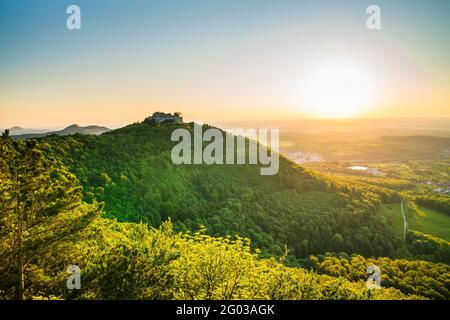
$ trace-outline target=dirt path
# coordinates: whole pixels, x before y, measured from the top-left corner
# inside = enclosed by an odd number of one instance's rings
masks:
[[[403,240],[405,244],[406,241],[406,237],[407,227],[406,216],[405,216],[403,204],[403,199],[401,202],[401,210],[403,218],[404,231],[403,236]]]

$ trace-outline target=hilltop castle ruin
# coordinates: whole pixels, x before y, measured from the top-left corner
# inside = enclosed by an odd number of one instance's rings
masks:
[[[183,123],[183,121],[182,114],[179,112],[175,112],[173,115],[169,113],[158,112],[154,112],[152,116],[146,118],[144,121],[147,122],[159,124],[164,123]]]

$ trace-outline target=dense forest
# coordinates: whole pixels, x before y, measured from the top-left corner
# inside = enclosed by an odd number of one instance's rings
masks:
[[[302,168],[282,158],[278,176],[260,176],[257,166],[245,165],[239,166],[173,165],[170,160],[172,124],[161,126],[139,123],[98,136],[53,136],[38,140],[12,141],[5,132],[0,141],[0,298],[37,299],[411,299],[449,299],[449,265],[429,262],[380,258],[404,254],[400,237],[375,213],[380,202],[399,201],[399,194],[380,187],[369,188],[324,176]],[[327,252],[343,252],[375,258],[388,278],[381,290],[368,290],[361,267],[335,272],[344,261],[340,258],[329,267],[325,267],[320,257]],[[82,271],[83,290],[68,290],[64,284],[67,278],[66,267],[71,264],[79,266]],[[413,276],[403,273],[404,268],[415,269]],[[187,129],[192,130],[192,124],[183,124]],[[417,251],[417,255],[427,255],[425,251]],[[386,270],[400,268],[391,274]]]
[[[318,256],[310,256],[308,260],[308,264],[315,271],[320,274],[325,274],[337,277],[344,277],[351,281],[363,280],[367,278],[367,274],[366,269],[368,265],[376,265],[383,271],[381,275],[382,287],[396,288],[407,294],[414,294],[427,297],[431,299],[448,299],[450,292],[450,281],[449,266],[446,264],[437,264],[425,261],[411,261],[402,259],[396,260],[392,260],[386,257],[378,258],[365,258],[359,255],[349,255],[341,253],[342,254],[329,254]]]
[[[169,154],[175,143],[171,141],[170,136],[173,129],[180,126],[192,130],[192,124],[176,124],[154,125],[143,122],[104,134],[98,137],[77,135],[69,137],[53,137],[43,140],[58,150],[65,163],[81,182],[84,190],[84,198],[89,204],[93,201],[104,202],[107,215],[122,221],[144,222],[157,227],[170,216],[177,231],[195,230],[205,225],[208,234],[215,236],[239,235],[250,238],[254,246],[271,255],[282,255],[286,243],[295,257],[330,251],[342,251],[366,255],[385,256],[393,254],[400,240],[388,226],[374,214],[380,202],[398,201],[400,195],[386,189],[342,182],[302,168],[282,157],[278,174],[274,176],[261,176],[257,165],[173,165]]]

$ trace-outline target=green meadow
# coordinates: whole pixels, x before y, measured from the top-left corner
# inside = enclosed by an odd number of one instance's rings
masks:
[[[418,212],[414,213],[409,209],[407,205],[404,205],[405,214],[408,226],[408,230],[414,230],[429,234],[447,241],[450,241],[450,222],[447,215],[441,212],[431,209],[420,207]],[[394,226],[394,230],[399,236],[403,237],[403,221],[400,202],[393,204],[389,204],[381,205],[377,213],[386,223],[389,223]]]

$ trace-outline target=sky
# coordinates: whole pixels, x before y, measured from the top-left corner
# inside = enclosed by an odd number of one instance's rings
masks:
[[[81,125],[96,124],[114,127],[142,120],[155,111],[182,112],[186,120],[209,121],[258,120],[288,120],[308,118],[358,117],[369,118],[433,117],[437,118],[450,117],[450,1],[315,0],[311,1],[289,0],[87,0],[83,1],[47,0],[0,0],[0,129],[17,125],[29,128],[55,128],[77,123]],[[73,3],[81,8],[81,30],[68,30],[66,26],[66,8]],[[373,3],[381,8],[381,30],[369,30],[366,26],[366,8]],[[340,111],[351,105],[348,113]]]

